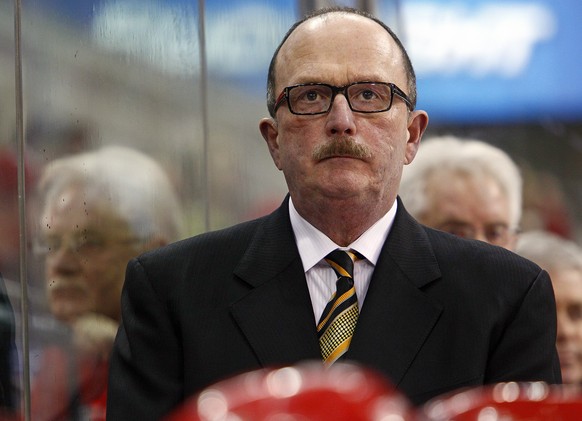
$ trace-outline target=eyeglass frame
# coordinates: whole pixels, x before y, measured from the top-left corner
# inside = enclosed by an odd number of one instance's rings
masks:
[[[274,105],[273,112],[274,114],[285,100],[287,102],[288,108],[291,113],[297,115],[319,115],[328,113],[333,105],[334,100],[338,93],[342,93],[344,96],[350,108],[353,112],[364,113],[368,114],[373,113],[385,112],[390,110],[392,106],[394,97],[395,94],[401,98],[406,105],[409,111],[413,111],[414,107],[410,99],[396,84],[387,82],[361,81],[357,81],[340,87],[324,83],[315,82],[292,85],[284,88],[277,98]],[[347,89],[356,84],[367,84],[384,85],[390,87],[390,102],[388,107],[381,110],[367,111],[355,110],[352,106],[351,102],[347,95]],[[324,111],[309,113],[299,113],[293,110],[289,100],[289,93],[292,89],[304,86],[324,86],[330,88],[332,92],[328,109]]]

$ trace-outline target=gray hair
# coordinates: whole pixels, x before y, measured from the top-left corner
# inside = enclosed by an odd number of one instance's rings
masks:
[[[550,232],[539,230],[534,230],[520,234],[516,247],[515,252],[528,259],[536,263],[545,270],[550,271],[558,269],[570,269],[582,271],[582,248],[572,241],[559,236]]]
[[[503,190],[509,202],[510,214],[510,229],[516,230],[519,226],[522,212],[522,177],[518,167],[512,159],[502,150],[480,140],[459,138],[454,136],[433,137],[422,142],[415,158],[412,163],[404,167],[399,193],[407,209],[412,215],[417,217],[427,210],[427,196],[426,188],[429,178],[438,171],[459,171],[476,177],[489,176],[493,178]]]
[[[100,203],[105,205],[118,216],[125,220],[136,236],[142,241],[157,236],[169,242],[181,239],[183,232],[183,217],[180,202],[173,185],[164,169],[152,158],[136,150],[120,146],[107,146],[96,150],[73,155],[57,159],[47,165],[38,184],[43,206],[59,200],[64,190],[70,187],[81,189],[88,204]]]

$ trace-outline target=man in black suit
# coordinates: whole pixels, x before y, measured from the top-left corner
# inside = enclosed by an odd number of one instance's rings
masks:
[[[555,308],[549,276],[541,268],[499,247],[460,238],[419,225],[406,211],[396,196],[403,166],[412,162],[429,119],[426,112],[414,109],[416,98],[414,72],[402,44],[383,23],[350,9],[320,11],[292,27],[275,54],[269,71],[268,106],[271,116],[259,124],[276,167],[284,173],[290,193],[279,209],[266,217],[182,241],[130,261],[122,297],[122,323],[112,355],[107,414],[109,420],[158,420],[189,396],[217,381],[248,370],[322,358],[316,326],[335,288],[336,274],[324,261],[328,253],[339,248],[358,256],[353,276],[360,315],[343,359],[360,363],[381,373],[417,404],[460,387],[505,381],[538,380],[561,382],[555,347]]]

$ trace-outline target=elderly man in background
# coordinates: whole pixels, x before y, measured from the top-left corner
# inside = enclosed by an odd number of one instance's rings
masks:
[[[560,360],[562,377],[564,384],[574,384],[582,387],[582,248],[574,242],[549,232],[536,230],[521,234],[515,252],[533,261],[549,272],[551,277],[556,301],[557,313],[557,348]]]
[[[444,136],[425,140],[421,145],[414,162],[404,169],[400,187],[399,194],[410,213],[420,222],[428,226],[463,237],[473,238],[510,249],[514,248],[522,212],[522,177],[516,164],[504,151],[480,140],[459,138],[452,136]]]
[[[43,352],[44,361],[35,380],[32,403],[33,419],[72,419],[78,411],[90,412],[92,419],[104,419],[108,360],[112,345],[120,320],[120,297],[127,262],[134,256],[176,240],[182,235],[182,217],[180,204],[173,185],[161,166],[151,158],[135,150],[123,147],[109,146],[101,149],[58,159],[48,165],[40,180],[41,207],[40,224],[35,250],[44,258],[47,297],[50,311],[55,318],[70,328],[71,342],[50,347]],[[71,353],[79,358],[75,362],[69,357]]]

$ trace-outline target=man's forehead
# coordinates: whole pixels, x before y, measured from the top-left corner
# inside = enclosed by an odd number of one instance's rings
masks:
[[[281,47],[281,51],[288,50],[290,45],[292,51],[296,47],[295,43],[301,43],[306,42],[311,45],[315,37],[333,36],[343,33],[355,33],[361,37],[368,38],[374,30],[379,34],[385,34],[387,38],[393,41],[389,33],[379,24],[370,18],[356,14],[341,12],[331,12],[326,14],[314,17],[302,23],[290,34],[288,38]]]
[[[367,17],[354,13],[338,11],[322,14],[311,18],[307,20],[298,26],[295,32],[301,29],[310,30],[317,29],[328,24],[332,24],[339,21],[344,22],[375,22]]]
[[[90,228],[97,230],[102,230],[109,226],[114,230],[122,227],[128,225],[119,213],[106,201],[80,197],[74,192],[69,191],[59,195],[53,200],[47,202],[43,210],[41,224],[43,229],[52,229],[57,225],[77,230],[86,230]]]
[[[405,76],[401,53],[388,31],[376,22],[366,17],[354,14],[338,12],[333,12],[328,14],[312,18],[298,26],[281,47],[278,54],[276,66],[277,83],[287,83],[286,77],[291,74],[295,75],[305,73],[310,78],[319,77],[313,73],[318,70],[327,73],[334,70],[334,66],[346,66],[345,74],[360,73],[365,70],[375,74],[392,68]],[[345,84],[356,80],[346,80]],[[300,83],[294,79],[293,83]]]

